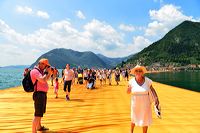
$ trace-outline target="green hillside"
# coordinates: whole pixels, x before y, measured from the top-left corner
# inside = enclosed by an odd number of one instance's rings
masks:
[[[129,59],[127,60],[126,64],[130,63],[131,64],[135,64],[139,62],[140,63],[146,66],[150,66],[154,63],[158,63],[162,66],[166,66],[170,65],[177,66],[182,66],[190,64],[200,64],[200,23],[198,22],[185,21],[170,31],[160,40],[152,44],[138,53],[133,56]]]

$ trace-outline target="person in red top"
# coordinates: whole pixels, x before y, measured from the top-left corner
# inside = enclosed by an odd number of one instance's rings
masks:
[[[41,125],[41,119],[46,111],[46,110],[47,92],[49,88],[48,85],[47,81],[50,77],[52,73],[48,59],[43,58],[41,59],[40,59],[37,66],[32,70],[31,71],[30,76],[31,74],[31,79],[33,83],[37,82],[34,89],[33,97],[34,103],[34,107],[35,111],[34,116],[32,123],[32,133],[37,133],[37,131],[42,131],[47,130],[49,129]]]

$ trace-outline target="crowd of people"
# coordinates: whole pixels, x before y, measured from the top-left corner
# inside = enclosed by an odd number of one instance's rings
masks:
[[[30,70],[29,68],[25,69],[23,75],[25,76],[30,71],[32,82],[36,84],[33,95],[34,105],[35,112],[32,124],[32,133],[36,133],[38,131],[43,131],[49,129],[41,125],[41,119],[46,111],[47,93],[49,88],[47,80],[51,79],[51,84],[54,88],[55,98],[59,98],[58,97],[59,82],[63,84],[63,89],[66,94],[66,101],[70,101],[70,97],[71,87],[72,84],[83,84],[83,87],[90,89],[96,89],[96,82],[100,82],[98,88],[107,85],[111,86],[112,85],[119,85],[121,80],[127,81],[128,84],[127,93],[131,95],[131,133],[133,132],[135,126],[143,126],[143,133],[147,133],[148,126],[152,123],[151,108],[151,102],[149,96],[150,93],[158,113],[160,113],[158,96],[155,90],[152,85],[152,81],[148,78],[143,75],[146,73],[146,68],[142,66],[137,66],[131,70],[127,69],[121,69],[117,68],[113,69],[100,69],[86,68],[82,69],[81,67],[75,68],[71,68],[69,63],[65,65],[67,66],[63,69],[60,77],[62,77],[60,82],[59,81],[59,72],[55,67],[51,67],[47,59],[42,58],[44,59],[40,59],[37,65],[34,69]],[[130,81],[129,78],[130,74],[136,75]],[[113,78],[115,82],[112,81]]]
[[[86,88],[90,89],[94,89],[95,87],[95,83],[99,81],[100,87],[107,84],[110,85],[115,84],[113,83],[112,82],[112,77],[113,75],[117,86],[118,85],[119,85],[120,78],[122,75],[122,79],[128,81],[129,79],[129,70],[127,69],[122,70],[118,68],[112,69],[108,69],[102,68],[104,69],[85,68],[83,69],[79,66],[80,67],[76,68],[75,67],[71,69],[73,71],[74,75],[73,81],[72,79],[73,84],[84,84]],[[62,78],[64,80],[60,82],[65,82],[64,77],[65,79],[66,73],[64,68],[62,71]]]
[[[129,79],[129,71],[131,70],[125,69],[121,69],[117,68],[113,69],[108,69],[102,68],[104,69],[85,68],[81,68],[80,65],[78,68],[72,67],[74,68],[70,68],[70,64],[66,64],[66,68],[62,70],[62,71],[61,75],[56,67],[50,67],[51,74],[50,78],[51,84],[51,86],[55,86],[54,87],[55,98],[58,98],[59,81],[59,77],[62,77],[60,83],[63,83],[63,89],[66,93],[66,100],[70,100],[69,95],[70,95],[71,87],[72,84],[84,84],[85,88],[90,89],[95,89],[96,85],[96,82],[99,82],[101,88],[104,85],[108,84],[109,85],[115,85],[113,84],[119,85],[120,79],[128,81]],[[26,76],[26,75],[30,69],[28,68],[27,67],[24,71],[23,75]],[[114,76],[114,80],[116,81],[112,81],[112,76]]]

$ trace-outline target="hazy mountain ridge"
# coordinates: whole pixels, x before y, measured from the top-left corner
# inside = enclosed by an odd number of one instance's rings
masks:
[[[112,66],[116,66],[117,64],[123,62],[121,61],[126,61],[129,57],[130,56],[125,57],[113,58],[107,57],[101,54],[97,54],[98,57],[99,55],[99,59],[100,58],[106,63],[111,65]]]
[[[31,68],[33,68],[39,60],[39,59],[44,58],[45,58],[49,59],[49,63],[53,66],[60,69],[65,68],[65,67],[67,63],[71,64],[72,67],[76,67],[79,66],[91,68],[91,67],[100,68],[110,68],[115,67],[116,64],[120,63],[123,59],[127,59],[127,57],[123,58],[110,58],[99,54],[97,55],[92,52],[88,51],[84,52],[80,52],[69,49],[60,48],[58,49],[54,49],[44,54],[37,59],[36,62],[31,65]]]
[[[23,68],[27,68],[31,66],[29,65],[12,65],[8,66],[4,66],[0,67],[1,68],[20,68],[18,69]]]

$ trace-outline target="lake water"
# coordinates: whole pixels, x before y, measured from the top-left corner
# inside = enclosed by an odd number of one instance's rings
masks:
[[[167,72],[157,73],[147,74],[147,77],[151,78],[154,81],[166,84],[183,88],[195,91],[200,92],[200,71],[193,72],[193,71],[188,72],[182,71],[184,72]],[[4,89],[21,85],[21,82],[23,77],[23,73],[24,69],[20,69],[0,68],[0,89]],[[60,75],[61,73],[61,69],[59,69]]]
[[[18,68],[0,68],[0,90],[3,89],[9,88],[12,87],[20,86],[21,84],[21,82],[23,78],[23,73],[24,69]],[[59,73],[60,72],[63,70],[59,69]]]
[[[4,68],[0,68],[0,89],[3,89],[17,86],[21,85],[21,81],[23,77],[23,69],[16,69]]]
[[[156,73],[148,74],[146,75],[154,81],[170,85],[179,87],[187,89],[194,91],[200,92],[200,71],[183,71],[179,72],[166,72]]]

